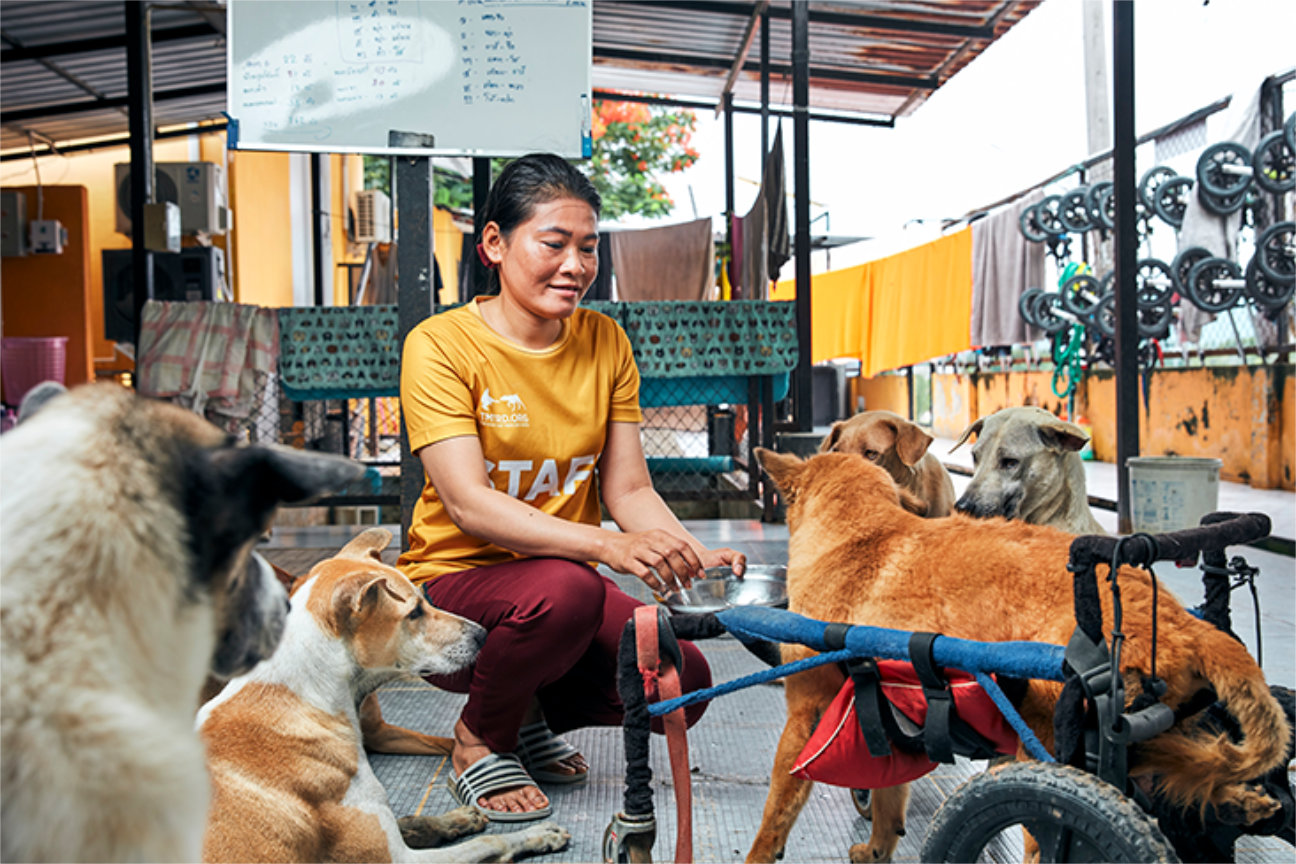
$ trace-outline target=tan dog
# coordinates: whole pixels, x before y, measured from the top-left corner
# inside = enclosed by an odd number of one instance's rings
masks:
[[[1056,528],[1076,534],[1106,534],[1089,509],[1084,468],[1079,452],[1090,439],[1083,429],[1058,418],[1042,408],[1025,406],[1005,408],[972,423],[961,435],[951,452],[974,435],[978,436],[972,451],[975,467],[974,476],[955,506],[956,511],[977,517],[998,516]]]
[[[188,411],[107,383],[82,386],[54,398],[0,439],[0,746],[3,769],[0,857],[7,861],[193,861],[199,857],[210,791],[202,746],[193,728],[194,707],[205,676],[241,674],[274,650],[283,629],[288,599],[267,565],[251,552],[279,503],[300,501],[358,478],[364,469],[350,460],[262,446],[236,446],[227,434]]]
[[[847,454],[822,454],[805,461],[757,448],[759,461],[788,500],[789,550],[788,583],[789,609],[815,619],[933,632],[980,641],[1026,640],[1065,645],[1073,632],[1072,577],[1066,568],[1072,536],[1054,529],[998,519],[976,520],[960,515],[924,521],[901,507],[899,491],[886,471]],[[1263,675],[1242,644],[1192,615],[1162,586],[1158,603],[1157,670],[1169,685],[1163,701],[1174,708],[1211,685],[1242,727],[1242,744],[1195,731],[1192,717],[1137,747],[1130,776],[1148,779],[1180,806],[1233,805],[1252,823],[1278,810],[1278,803],[1244,784],[1284,760],[1290,734],[1283,711],[1268,690]],[[813,785],[788,773],[818,720],[846,680],[836,665],[826,665],[786,678],[787,720],[779,745],[761,825],[747,860],[775,861]],[[1148,671],[1152,587],[1146,571],[1122,567],[1124,685],[1130,702],[1141,693],[1141,676]],[[908,786],[873,790],[872,836],[850,848],[851,861],[889,861],[903,831]],[[1053,681],[1029,681],[1019,711],[1046,748],[1053,749],[1052,713],[1061,685]],[[785,663],[815,653],[801,645],[786,645]],[[1104,631],[1110,633],[1111,613],[1109,592],[1102,592]]]
[[[883,467],[901,488],[911,492],[925,507],[915,512],[931,519],[946,516],[952,512],[955,500],[955,490],[949,474],[936,456],[928,452],[933,438],[919,426],[891,411],[876,410],[861,412],[846,420],[835,422],[819,448],[819,452],[855,453]]]
[[[390,532],[374,527],[357,536],[333,558],[318,564],[295,586],[284,639],[274,656],[231,684],[199,711],[198,728],[207,748],[214,795],[202,857],[207,861],[403,861],[448,862],[508,861],[517,856],[563,849],[570,835],[550,821],[515,832],[477,836],[445,849],[411,849],[406,842],[429,845],[484,830],[488,820],[468,806],[440,816],[396,817],[365,755],[358,705],[385,683],[402,676],[452,673],[472,663],[486,635],[476,623],[433,608],[405,576],[379,559],[391,538]]]

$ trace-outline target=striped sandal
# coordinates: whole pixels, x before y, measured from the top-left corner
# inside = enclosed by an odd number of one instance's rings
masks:
[[[519,729],[516,753],[522,764],[537,781],[555,784],[573,784],[585,781],[588,776],[588,770],[572,773],[546,770],[546,766],[551,766],[560,761],[580,754],[576,748],[552,732],[543,718],[535,722],[524,725]]]
[[[470,765],[460,776],[448,778],[451,792],[460,805],[472,807],[488,819],[495,822],[522,822],[546,818],[552,814],[552,806],[548,805],[535,810],[519,812],[495,810],[478,804],[479,799],[496,792],[536,785],[535,781],[526,771],[516,756],[509,754],[491,754]]]

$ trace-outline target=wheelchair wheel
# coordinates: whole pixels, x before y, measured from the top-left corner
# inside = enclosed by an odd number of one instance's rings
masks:
[[[920,860],[928,862],[973,862],[1005,830],[1027,829],[1040,846],[1040,862],[1178,862],[1173,849],[1152,818],[1114,787],[1094,776],[1070,766],[1032,762],[1006,765],[975,776],[958,788],[937,810],[925,839]]]
[[[858,814],[865,819],[871,821],[871,790],[867,789],[852,789],[850,790],[852,802]]]

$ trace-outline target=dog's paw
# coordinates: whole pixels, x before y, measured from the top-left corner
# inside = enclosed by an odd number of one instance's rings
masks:
[[[1216,806],[1222,820],[1231,824],[1252,825],[1270,817],[1281,809],[1281,804],[1259,788],[1240,784],[1226,787],[1222,791],[1222,801]]]
[[[553,821],[544,821],[524,830],[526,837],[526,851],[535,852],[546,852],[559,851],[565,848],[572,837],[568,831]]]
[[[401,817],[397,822],[405,845],[411,848],[430,848],[438,846],[448,841],[485,830],[489,820],[483,815],[471,807],[462,807],[444,814],[431,816],[426,815]]]
[[[891,853],[880,847],[875,847],[870,843],[859,843],[851,846],[849,850],[849,859],[852,864],[875,864],[875,862],[888,862],[892,860]]]

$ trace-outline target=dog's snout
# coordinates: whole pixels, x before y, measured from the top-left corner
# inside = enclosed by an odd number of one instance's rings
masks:
[[[966,495],[958,499],[955,505],[955,511],[961,513],[975,517],[980,517],[979,509],[975,500]]]

